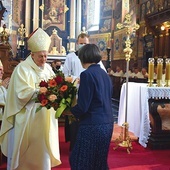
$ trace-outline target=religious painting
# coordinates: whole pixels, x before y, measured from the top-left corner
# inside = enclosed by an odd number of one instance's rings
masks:
[[[65,12],[68,10],[65,4],[65,0],[45,0],[44,16],[42,17],[44,17],[43,24],[43,28],[46,29],[51,26],[56,26],[61,30],[65,30]]]
[[[114,50],[115,48],[114,53],[114,57],[115,59],[119,59],[123,57],[124,57],[123,48],[122,49],[123,43],[123,41],[122,41],[125,34],[124,33],[121,29],[120,31],[116,31],[114,35]]]
[[[152,101],[151,99],[150,105],[150,109],[149,116],[150,122],[152,129],[153,132],[160,132],[160,130],[165,131],[170,131],[170,106],[169,99],[162,99],[158,100],[154,100]]]
[[[144,2],[142,5],[141,3],[140,10],[140,20],[143,21],[145,17],[146,11],[146,7]]]
[[[111,23],[112,19],[110,18],[108,19],[101,19],[100,22],[99,29],[100,33],[111,32]]]
[[[115,25],[115,31],[117,28],[116,27],[117,23],[120,23],[121,22],[122,14],[122,1],[120,0],[116,0],[116,5],[114,13]]]
[[[12,29],[12,19],[11,4],[11,0],[5,0],[7,1],[3,2],[3,6],[6,8],[3,14],[2,20],[3,19],[1,22],[1,27],[5,24],[7,29],[10,29],[8,30]]]
[[[111,0],[101,0],[100,3],[100,10],[101,8],[100,13],[100,17],[103,18],[105,17],[112,16],[112,5],[113,1]]]
[[[2,32],[2,27],[5,23],[6,27],[6,29],[5,29],[10,35],[9,43],[12,49],[13,56],[15,56],[17,48],[17,35],[15,34],[13,34],[12,30],[17,30],[17,28],[16,28],[19,24],[22,19],[19,14],[20,14],[21,6],[22,8],[22,3],[17,1],[18,2],[13,2],[13,6],[14,6],[16,7],[12,9],[12,7],[11,0],[6,0],[2,2],[4,7],[6,8],[6,10],[3,16],[3,20],[1,22],[1,28],[0,28]]]
[[[170,130],[170,104],[166,103],[168,104],[158,105],[157,110],[162,122],[162,130]]]
[[[154,36],[151,34],[144,36],[143,41],[144,39],[144,50],[145,52],[154,51]]]
[[[110,43],[111,35],[110,33],[103,33],[105,34],[90,35],[89,39],[92,44],[96,44],[99,48],[101,53],[102,59],[103,60],[107,60],[107,50],[106,52],[107,47],[110,47]]]
[[[18,28],[20,24],[24,23],[25,17],[25,15],[23,15],[23,11],[25,11],[26,4],[25,6],[26,2],[27,1],[21,0],[23,1],[13,1],[12,4],[13,8],[11,9],[13,10],[12,13],[12,20],[14,24],[15,22],[15,26],[17,25]]]

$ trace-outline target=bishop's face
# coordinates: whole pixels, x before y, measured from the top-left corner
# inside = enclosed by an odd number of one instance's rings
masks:
[[[38,67],[43,67],[47,60],[47,58],[48,52],[46,51],[41,51],[37,52],[33,52],[31,55],[35,63]]]

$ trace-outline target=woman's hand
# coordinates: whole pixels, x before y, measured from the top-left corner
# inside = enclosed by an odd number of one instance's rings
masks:
[[[69,115],[67,116],[73,115],[69,110],[65,110],[62,114],[63,115]]]

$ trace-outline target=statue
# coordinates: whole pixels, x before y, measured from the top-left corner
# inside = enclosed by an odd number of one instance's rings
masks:
[[[24,45],[24,41],[26,30],[24,27],[24,24],[21,24],[20,28],[18,29],[19,37],[19,41],[20,39],[19,44],[20,45]]]
[[[8,43],[9,39],[9,35],[6,31],[5,28],[6,30],[6,26],[4,23],[3,28],[3,30],[0,34],[0,39],[2,44],[9,44],[9,41]]]

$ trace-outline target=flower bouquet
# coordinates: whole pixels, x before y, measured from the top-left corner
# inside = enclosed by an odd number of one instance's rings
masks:
[[[71,107],[74,101],[75,102],[77,90],[76,85],[76,81],[72,83],[72,82],[66,80],[63,73],[60,70],[55,76],[47,81],[42,80],[39,84],[40,89],[39,90],[35,99],[36,104],[37,103],[40,103],[40,105],[37,109],[36,111],[38,111],[45,107],[48,109],[52,108],[56,111],[55,115],[55,119],[56,118],[60,117],[63,112]]]

